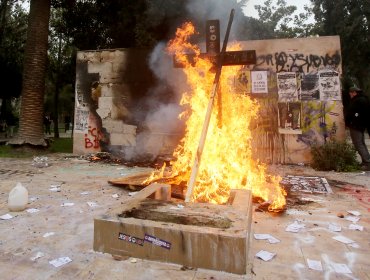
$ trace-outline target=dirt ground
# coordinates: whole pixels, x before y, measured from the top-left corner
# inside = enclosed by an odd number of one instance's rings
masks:
[[[273,174],[323,177],[328,180],[333,193],[323,194],[296,194],[299,199],[290,203],[287,210],[281,214],[253,211],[252,215],[252,234],[270,234],[280,242],[270,244],[268,240],[258,240],[252,235],[249,253],[249,265],[247,275],[238,275],[216,271],[184,267],[180,265],[150,261],[128,257],[116,261],[111,255],[93,251],[94,218],[130,199],[130,190],[109,184],[107,180],[147,170],[146,168],[130,167],[114,164],[92,162],[60,154],[45,159],[44,164],[37,164],[31,159],[10,159],[2,158],[0,162],[0,216],[10,214],[13,218],[6,220],[0,219],[0,279],[195,279],[370,279],[370,172],[345,173],[327,172],[317,172],[306,166],[290,166],[276,165],[269,168]],[[8,193],[19,181],[29,190],[29,202],[27,209],[38,209],[35,213],[23,212],[9,212],[7,205]],[[54,267],[49,261],[67,256],[71,261],[59,267]],[[271,260],[265,261],[255,256],[261,250],[276,254]],[[308,259],[320,261],[322,267],[321,271],[308,268]],[[297,232],[286,231],[287,226],[295,222],[301,226]],[[346,211],[358,211],[360,221],[352,222],[346,219],[355,217]],[[363,226],[363,230],[353,230],[351,224]],[[342,231],[333,231],[329,224],[340,227]],[[345,237],[347,244],[332,238]],[[60,186],[60,192],[49,190],[56,186]]]

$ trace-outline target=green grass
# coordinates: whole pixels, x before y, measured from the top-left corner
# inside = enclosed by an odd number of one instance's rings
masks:
[[[7,145],[0,145],[0,157],[17,158],[26,158],[35,156],[46,155],[52,153],[72,153],[73,149],[73,138],[50,138],[50,146],[46,148],[39,147],[41,148],[31,148],[28,146],[14,147]]]

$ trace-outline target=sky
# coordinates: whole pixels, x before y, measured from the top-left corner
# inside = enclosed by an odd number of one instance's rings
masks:
[[[248,4],[247,2],[247,6],[244,10],[244,14],[247,16],[258,18],[258,16],[257,12],[254,8],[255,5],[262,5],[263,7],[263,3],[266,1],[264,0],[249,0]],[[289,5],[293,5],[297,7],[297,11],[295,12],[299,13],[304,11],[303,9],[304,5],[310,5],[310,0],[286,0],[288,6]],[[274,1],[276,4],[276,0]]]

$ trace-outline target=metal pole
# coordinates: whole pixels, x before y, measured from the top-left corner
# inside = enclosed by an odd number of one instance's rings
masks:
[[[219,86],[219,81],[221,73],[224,56],[232,23],[234,15],[234,9],[232,9],[230,15],[225,37],[224,40],[222,49],[219,58],[218,57],[216,72],[212,88],[210,99],[208,105],[204,123],[203,126],[199,143],[195,157],[194,162],[192,169],[190,178],[187,186],[187,190],[185,198],[185,202],[190,202],[192,195],[194,186],[199,169],[202,154],[204,147],[205,141],[207,134],[212,111],[215,97]]]

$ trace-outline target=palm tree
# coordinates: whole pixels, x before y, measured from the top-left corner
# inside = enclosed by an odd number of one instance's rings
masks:
[[[47,62],[49,23],[51,4],[51,0],[31,0],[26,44],[25,51],[22,89],[21,100],[21,107],[19,129],[18,136],[13,140],[9,141],[9,144],[19,145],[28,144],[34,146],[47,146],[44,136],[43,129],[43,109],[45,85],[45,78]]]

